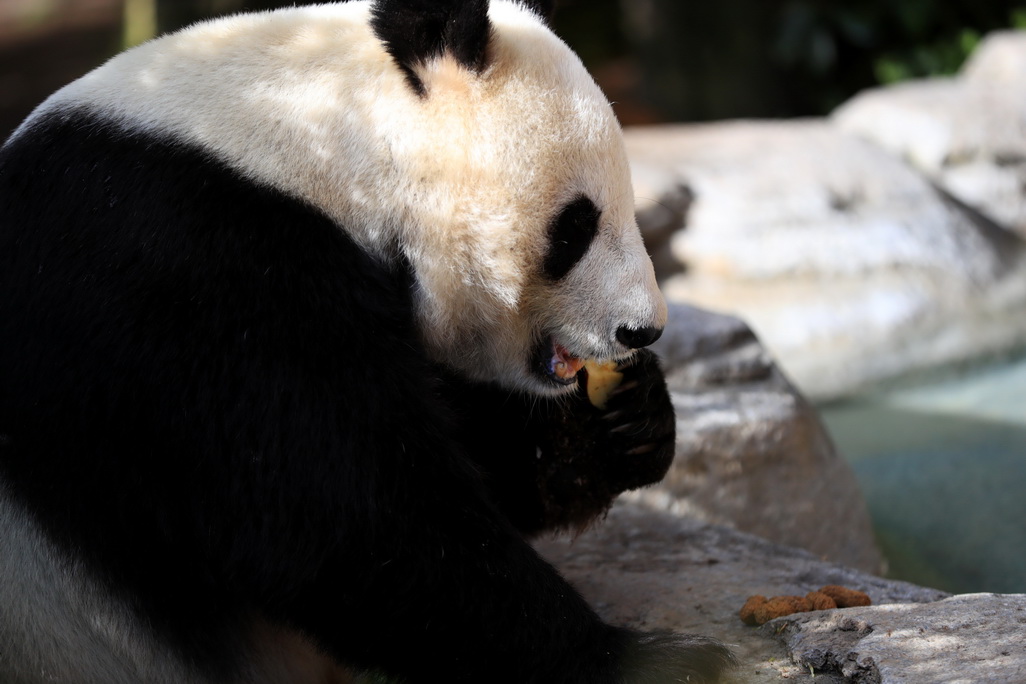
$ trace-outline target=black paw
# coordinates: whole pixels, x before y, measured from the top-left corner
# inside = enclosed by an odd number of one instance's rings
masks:
[[[545,507],[545,527],[582,527],[605,512],[619,493],[658,481],[664,476],[673,459],[675,442],[675,415],[656,355],[642,349],[619,371],[624,375],[621,383],[609,396],[601,410],[587,400],[587,376],[582,376],[578,392],[554,405],[538,422],[539,463],[538,484]]]
[[[596,442],[596,454],[606,462],[611,481],[621,491],[632,489],[659,481],[666,474],[674,455],[676,418],[664,378],[656,355],[648,350],[640,350],[625,366],[618,369],[623,375],[623,381],[611,393],[599,415],[601,425],[595,427],[595,435],[602,438]],[[586,394],[588,379],[584,377],[582,393]]]

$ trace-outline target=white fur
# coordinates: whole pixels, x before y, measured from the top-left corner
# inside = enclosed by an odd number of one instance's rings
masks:
[[[130,610],[76,563],[63,556],[25,512],[0,488],[0,675],[2,684],[140,684],[236,684],[210,681],[176,658],[142,626]],[[348,681],[345,672],[298,635],[256,620],[234,646],[249,654],[236,682],[240,684],[304,684]]]
[[[46,682],[68,682],[124,684],[140,681],[144,672],[148,683],[208,684],[171,657],[160,646],[147,636],[124,608],[72,563],[61,557],[24,512],[10,501],[6,492],[0,489],[0,590],[0,680],[7,684],[31,684]]]
[[[248,176],[310,201],[343,226],[365,249],[387,260],[401,249],[412,263],[418,283],[418,311],[427,344],[435,357],[476,378],[544,392],[554,391],[528,372],[528,355],[540,335],[550,334],[579,357],[612,358],[630,354],[614,337],[617,327],[662,327],[667,313],[634,220],[632,191],[620,131],[609,105],[575,55],[530,12],[511,2],[495,1],[489,13],[494,29],[487,68],[481,75],[467,71],[448,58],[438,59],[418,71],[428,95],[418,98],[369,28],[369,2],[287,9],[208,22],[133,49],[50,97],[39,112],[83,103],[118,119],[125,127],[169,134],[205,147]],[[538,277],[548,224],[565,203],[583,193],[602,210],[600,233],[584,258],[557,286]]]

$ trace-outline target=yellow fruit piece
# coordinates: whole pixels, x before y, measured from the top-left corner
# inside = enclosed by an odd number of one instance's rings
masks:
[[[611,393],[617,388],[623,379],[623,375],[617,369],[617,363],[613,361],[602,362],[594,360],[588,360],[583,364],[588,373],[587,380],[587,391],[589,402],[597,408],[604,409]]]

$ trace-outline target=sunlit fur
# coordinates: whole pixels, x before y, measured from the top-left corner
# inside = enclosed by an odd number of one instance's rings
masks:
[[[323,210],[369,251],[388,261],[403,253],[414,269],[422,331],[433,356],[471,377],[549,394],[559,390],[530,372],[530,355],[542,335],[551,335],[578,357],[612,358],[630,354],[614,337],[617,327],[662,327],[667,313],[635,223],[628,165],[618,125],[606,100],[574,54],[534,14],[511,2],[494,2],[489,13],[494,28],[487,69],[477,75],[444,56],[417,70],[428,94],[417,95],[368,26],[369,3],[353,2],[242,16],[203,24],[132,50],[55,94],[40,109],[45,112],[66,103],[84,103],[122,117],[125,127],[172,134],[211,150],[246,175],[302,198]],[[561,282],[549,283],[540,275],[548,224],[565,203],[584,194],[602,210],[598,236],[577,266]]]
[[[605,624],[524,538],[600,517],[617,493],[659,480],[672,461],[675,419],[658,360],[641,350],[626,368],[621,405],[603,413],[540,373],[550,339],[577,357],[626,358],[617,330],[662,328],[666,313],[635,223],[627,160],[612,110],[575,56],[527,8],[497,0],[483,21],[484,1],[379,0],[289,9],[211,21],[133,49],[53,95],[0,151],[0,349],[0,680],[14,684],[59,681],[188,684],[335,682],[345,665],[423,681],[709,681],[731,660],[722,646],[701,638],[648,636]],[[550,227],[566,206],[587,198],[587,233],[558,270],[547,269]]]

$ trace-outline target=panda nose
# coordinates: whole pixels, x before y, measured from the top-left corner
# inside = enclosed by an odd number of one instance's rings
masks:
[[[636,349],[648,346],[655,342],[661,335],[664,329],[651,327],[634,328],[630,328],[626,326],[620,326],[616,332],[616,339],[625,346],[632,349]]]

